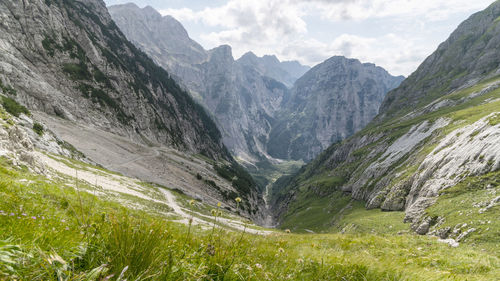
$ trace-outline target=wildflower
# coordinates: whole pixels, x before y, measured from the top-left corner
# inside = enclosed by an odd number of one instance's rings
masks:
[[[14,213],[10,213],[10,216],[15,216],[15,214]]]
[[[280,253],[284,253],[284,249],[283,248],[279,248],[278,251]]]
[[[256,266],[255,267],[259,269],[262,269],[262,265],[258,263],[254,265]]]
[[[215,254],[215,247],[213,245],[209,244],[208,244],[206,249],[206,253],[211,256],[214,256]]]
[[[36,217],[36,216],[30,217],[34,220],[38,219]]]
[[[222,212],[220,210],[217,214],[218,216],[222,216]]]
[[[69,227],[66,227],[65,230],[69,231]]]
[[[22,213],[22,216],[27,216],[27,214],[26,213]]]
[[[235,200],[237,203],[241,203],[242,199],[240,197],[236,197],[238,198],[235,198]]]
[[[291,230],[290,229],[286,229],[285,232],[287,233],[291,233]]]
[[[64,219],[62,219],[61,222],[64,223],[67,221]]]
[[[192,216],[189,220],[189,224],[192,224],[193,223],[193,219]]]
[[[219,208],[221,207],[221,203],[219,201],[217,204],[218,209]]]
[[[211,213],[213,216],[216,216],[217,212],[214,208],[213,210],[212,208]]]
[[[192,207],[195,203],[195,200],[190,200],[189,203]]]

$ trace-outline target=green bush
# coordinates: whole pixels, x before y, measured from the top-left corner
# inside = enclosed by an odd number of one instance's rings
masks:
[[[82,63],[76,64],[71,63],[67,63],[63,65],[63,72],[64,72],[69,75],[72,80],[92,80],[92,76],[87,67],[86,64]]]
[[[29,110],[25,107],[16,102],[13,98],[3,97],[2,100],[2,105],[7,112],[16,117],[20,117],[20,114],[24,114],[30,116],[31,114]]]
[[[13,88],[10,86],[8,86],[4,85],[2,80],[0,78],[0,91],[1,89],[3,93],[8,94],[14,96],[16,96],[17,95],[17,91]]]
[[[43,136],[44,132],[44,126],[37,122],[36,121],[33,125],[33,131],[37,133],[39,136]]]

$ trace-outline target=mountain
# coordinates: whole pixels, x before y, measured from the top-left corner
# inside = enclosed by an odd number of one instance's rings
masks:
[[[500,61],[496,47],[499,43],[497,37],[496,23],[497,3],[494,3],[491,7],[480,13],[475,14],[462,24],[450,35],[449,39],[442,43],[434,53],[426,59],[412,75],[396,90],[390,93],[382,105],[380,119],[387,116],[391,117],[397,113],[401,114],[409,112],[415,106],[421,107],[429,104],[444,95],[460,88],[473,85],[485,77],[494,75],[498,68]]]
[[[254,163],[267,158],[266,145],[275,115],[288,91],[286,84],[291,85],[298,76],[307,69],[296,62],[286,62],[282,63],[275,57],[268,56],[259,58],[252,54],[248,54],[238,60],[234,59],[230,46],[222,46],[209,50],[204,50],[190,38],[181,24],[169,16],[163,17],[150,7],[140,8],[133,4],[110,6],[109,10],[115,21],[129,39],[148,54],[159,64],[172,72],[199,102],[203,104],[216,120],[222,133],[224,142],[235,156],[244,162]]]
[[[357,201],[362,201],[367,209],[380,209],[384,211],[404,212],[404,221],[410,223],[413,230],[420,234],[427,233],[456,241],[498,241],[494,220],[498,215],[498,203],[500,156],[500,64],[498,59],[500,47],[500,3],[498,0],[485,10],[474,15],[461,24],[451,35],[400,87],[388,93],[382,105],[379,115],[364,129],[347,139],[330,147],[293,177],[281,178],[273,187],[272,205],[282,227],[299,230],[310,229],[319,231],[333,228],[344,231],[358,227],[339,223],[345,217],[355,216]]]
[[[117,5],[108,7],[109,12],[113,19],[129,40],[146,53],[157,63],[174,75],[182,78],[182,82],[187,83],[187,87],[191,90],[199,91],[203,85],[198,82],[202,81],[202,75],[196,65],[202,64],[208,60],[208,54],[203,47],[189,37],[187,32],[181,24],[171,16],[162,16],[150,6],[140,9],[137,5],[130,3],[131,4]]]
[[[333,143],[340,141],[352,135],[366,126],[377,114],[380,106],[387,92],[397,87],[405,78],[401,76],[397,77],[392,76],[385,70],[372,64],[362,64],[358,60],[335,56],[316,66],[299,79],[292,88],[291,93],[283,103],[278,122],[272,129],[268,146],[268,153],[275,158],[301,160],[309,161]]]
[[[162,184],[171,185],[169,181],[159,180],[162,175],[155,170],[144,166],[134,169],[126,169],[139,160],[162,158],[160,148],[174,149],[182,154],[201,155],[219,171],[228,179],[227,190],[217,190],[215,183],[208,197],[231,202],[236,192],[247,199],[249,213],[256,206],[252,203],[258,201],[254,183],[234,160],[222,142],[221,134],[216,125],[202,107],[174,81],[167,71],[158,66],[144,53],[127,40],[111,18],[102,0],[73,1],[53,0],[22,2],[9,0],[0,2],[0,15],[2,19],[0,26],[0,76],[2,87],[11,90],[3,92],[10,96],[7,103],[21,102],[60,133],[70,136],[90,130],[85,139],[75,138],[75,146],[107,163],[111,159],[117,159],[118,170],[137,176],[142,172],[141,176],[149,181],[157,181]],[[185,192],[210,189],[200,180],[191,191],[187,185],[179,184]],[[73,134],[66,133],[73,128],[80,128]],[[149,155],[139,154],[152,149]]]
[[[237,62],[242,65],[251,67],[255,69],[263,76],[269,77],[282,83],[291,88],[296,81],[310,69],[310,67],[301,65],[298,61],[288,61],[280,62],[276,56],[272,55],[268,55],[261,57],[257,57],[253,52],[248,52],[241,57]]]

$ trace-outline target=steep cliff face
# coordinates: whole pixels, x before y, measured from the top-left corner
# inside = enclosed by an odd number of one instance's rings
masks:
[[[242,66],[234,61],[230,46],[222,46],[209,51],[209,60],[200,66],[206,78],[204,82],[205,88],[201,91],[203,98],[203,102],[216,118],[222,130],[224,142],[238,158],[244,161],[255,162],[267,156],[265,147],[268,140],[275,114],[288,90],[284,85],[270,78],[264,77],[252,68]]]
[[[486,216],[486,212],[495,212],[497,184],[492,178],[497,177],[500,166],[499,128],[500,89],[499,66],[494,57],[498,57],[500,29],[498,18],[500,14],[500,2],[496,2],[487,9],[473,16],[463,23],[439,49],[425,61],[419,69],[398,88],[389,93],[378,117],[364,129],[350,138],[329,148],[294,177],[279,180],[274,190],[275,210],[283,226],[291,226],[292,221],[297,228],[309,227],[308,217],[331,212],[330,216],[317,223],[324,228],[330,228],[351,199],[365,201],[367,208],[378,208],[388,211],[406,211],[405,221],[412,223],[412,228],[420,234],[431,232],[444,238],[450,235],[459,240],[472,231],[482,228],[485,234],[490,230],[480,226],[479,214]],[[453,196],[471,194],[468,200],[454,200]],[[320,207],[308,208],[309,202],[322,202]],[[464,38],[476,38],[475,42],[464,44]],[[451,78],[453,71],[464,74]],[[467,211],[467,217],[450,210],[463,212]],[[479,206],[490,206],[487,210]],[[476,194],[482,195],[475,199]],[[492,58],[485,60],[485,56]]]
[[[189,90],[198,92],[202,86],[203,77],[200,69],[196,66],[208,60],[208,54],[203,47],[190,38],[187,32],[181,24],[172,17],[168,16],[163,17],[155,10],[149,6],[141,9],[135,4],[131,3],[129,4],[112,6],[108,7],[109,12],[113,19],[129,40],[146,53],[159,65],[160,65],[172,74],[180,78],[186,85]]]
[[[398,86],[404,78],[391,76],[387,71],[372,64],[362,64],[358,60],[341,57],[333,57],[328,60],[316,66],[297,81],[294,86],[289,97],[284,101],[277,125],[273,128],[268,146],[268,151],[270,155],[277,158],[309,161],[333,143],[343,140],[363,128],[377,115],[379,107],[388,91]]]
[[[261,58],[248,54],[235,62],[230,46],[221,46],[212,50],[206,51],[191,39],[179,23],[169,16],[163,17],[149,7],[142,9],[134,5],[120,5],[109,7],[110,12],[117,24],[129,39],[151,56],[154,60],[165,68],[171,70],[190,91],[195,98],[203,104],[216,120],[222,133],[224,141],[233,154],[242,160],[254,163],[267,157],[266,145],[274,118],[282,100],[287,95],[288,90],[285,84],[292,84],[306,68],[295,62],[280,63],[275,57],[268,56]]]
[[[39,116],[51,115],[58,118],[44,118],[53,121],[51,125],[58,126],[60,135],[71,132],[71,128],[86,128],[91,131],[112,133],[111,139],[123,139],[128,146],[117,147],[105,147],[111,142],[100,142],[90,134],[85,135],[85,139],[75,139],[82,149],[91,147],[86,142],[98,144],[90,153],[95,153],[102,162],[109,162],[102,155],[109,155],[116,160],[112,165],[123,165],[119,161],[126,158],[123,154],[138,155],[127,162],[138,166],[136,171],[122,170],[134,176],[139,169],[142,179],[168,185],[169,179],[163,180],[157,168],[133,162],[144,158],[161,158],[159,150],[173,149],[187,155],[203,154],[214,171],[221,174],[210,180],[196,182],[194,190],[210,190],[199,196],[214,201],[226,201],[233,205],[235,196],[242,196],[247,203],[244,210],[254,217],[261,200],[255,184],[247,173],[236,163],[223,144],[221,134],[215,123],[200,105],[193,101],[192,97],[177,84],[165,70],[158,66],[144,53],[127,40],[112,20],[102,0],[32,0],[27,1],[0,1],[0,92],[25,105]],[[167,19],[167,23],[179,32],[183,31]],[[151,156],[141,153],[154,146]],[[69,121],[68,131],[58,124]],[[128,150],[128,147],[145,147],[139,151]],[[158,159],[159,165],[168,166],[176,162],[164,163]],[[215,183],[222,178],[224,189]],[[184,192],[190,193],[189,186],[183,185]],[[190,166],[187,175],[192,171]]]
[[[96,125],[112,132],[139,140],[144,137],[151,141],[170,145],[180,149],[195,152],[201,152],[211,157],[230,157],[224,150],[217,128],[200,106],[193,102],[190,96],[180,89],[164,70],[157,66],[144,54],[127,41],[111,19],[102,1],[54,1],[1,1],[0,10],[2,19],[0,40],[2,49],[1,56],[0,74],[3,81],[17,89],[18,94],[16,98],[31,108],[66,118]]]

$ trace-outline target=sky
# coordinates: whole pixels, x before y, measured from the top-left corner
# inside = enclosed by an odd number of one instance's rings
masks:
[[[151,6],[164,15],[171,15],[182,23],[191,37],[206,49],[210,49],[225,44],[232,46],[234,58],[238,58],[246,52],[251,51],[260,56],[267,55],[275,55],[281,60],[297,60],[303,64],[313,66],[335,55],[340,55],[366,62],[374,63],[386,69],[393,75],[409,75],[445,40],[458,25],[472,14],[486,8],[494,0],[209,0],[105,0],[107,5],[122,4],[134,1],[139,7]]]

